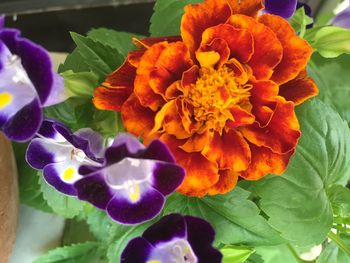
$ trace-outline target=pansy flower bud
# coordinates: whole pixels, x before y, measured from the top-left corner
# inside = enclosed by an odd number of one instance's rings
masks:
[[[202,219],[190,216],[183,216],[179,214],[171,214],[164,217],[145,231],[142,236],[132,239],[125,248],[121,256],[121,263],[193,263],[204,262],[217,263],[221,262],[222,254],[211,245],[214,240],[215,234],[214,230],[209,223]]]
[[[67,195],[76,195],[76,191],[73,184],[82,177],[78,171],[81,165],[93,164],[97,166],[103,162],[103,139],[99,134],[88,128],[79,130],[73,133],[61,123],[45,119],[40,130],[37,135],[39,137],[32,140],[28,147],[26,158],[27,162],[34,168],[39,170],[43,169],[43,174],[46,182],[61,192]]]
[[[42,120],[42,107],[52,105],[62,101],[65,99],[63,79],[53,71],[53,67],[48,52],[40,46],[21,36],[19,30],[4,28],[4,17],[0,15],[0,129],[10,140],[22,142],[30,140],[40,128]]]
[[[89,166],[82,166],[79,171],[86,176],[74,183],[79,199],[88,201],[100,209],[105,210],[112,219],[123,224],[137,224],[151,219],[157,215],[163,207],[165,201],[165,197],[175,191],[182,182],[185,175],[183,168],[175,164],[174,158],[164,144],[158,140],[155,140],[146,147],[137,140],[136,138],[126,134],[120,134],[114,141],[112,145],[105,151],[105,161],[103,167]]]

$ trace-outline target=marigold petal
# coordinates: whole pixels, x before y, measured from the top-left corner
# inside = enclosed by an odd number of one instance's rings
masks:
[[[248,16],[255,17],[258,15],[259,11],[263,9],[265,7],[264,6],[261,0],[228,0],[229,3],[232,9],[232,13],[235,14],[243,14]]]
[[[264,25],[260,23],[256,20],[250,17],[242,15],[233,15],[229,18],[228,23],[232,25],[236,28],[245,29],[249,31],[252,35],[254,40],[254,53],[248,63],[253,70],[256,79],[268,79],[273,75],[273,70],[280,62],[282,58],[283,52],[282,46],[275,34],[271,29]]]
[[[181,81],[182,80],[178,80],[173,83],[166,89],[165,94],[165,99],[168,100],[174,99],[178,97],[182,94]]]
[[[265,14],[259,17],[259,22],[263,24],[272,29],[278,38],[281,43],[283,47],[283,56],[282,60],[279,64],[275,69],[271,79],[277,83],[282,84],[287,82],[295,78],[306,66],[310,58],[313,51],[311,46],[309,45],[307,41],[297,36],[294,30],[287,21],[280,17],[275,15]]]
[[[210,133],[207,129],[206,131],[200,134],[196,133],[191,136],[186,142],[186,143],[180,146],[180,148],[187,152],[201,152],[208,142],[210,137]]]
[[[301,104],[302,103],[308,99],[318,95],[318,89],[315,82],[311,78],[307,77],[306,70],[303,70],[296,78],[280,86],[280,88],[279,95],[283,97],[288,101],[292,101],[297,105]]]
[[[233,130],[229,130],[221,135],[215,131],[212,136],[212,137],[207,145],[203,148],[202,154],[209,160],[218,164],[219,169],[231,169],[236,172],[246,170],[249,165],[250,161],[250,152],[248,144],[241,134]]]
[[[137,136],[147,136],[154,126],[155,113],[147,107],[143,107],[137,97],[133,93],[123,105],[121,109],[123,124],[127,131]]]
[[[231,51],[230,50],[226,41],[222,39],[216,38],[217,39],[213,39],[210,43],[205,44],[201,44],[200,50],[196,51],[196,57],[200,64],[203,66],[199,58],[198,57],[198,52],[204,52],[213,51],[219,54],[220,55],[220,59],[219,60],[216,64],[216,68],[220,68],[222,65],[226,63],[230,56]]]
[[[257,180],[269,174],[281,175],[286,169],[288,165],[290,158],[294,153],[294,149],[284,154],[278,154],[273,152],[268,148],[255,146],[257,145],[250,144],[250,148],[252,156],[251,164],[248,169],[240,174],[241,177],[247,180]]]
[[[276,106],[270,121],[266,127],[260,127],[258,123],[256,122],[250,126],[240,128],[245,138],[250,142],[258,146],[264,146],[269,148],[276,153],[283,154],[288,152],[295,148],[299,138],[301,134],[300,129],[299,123],[294,111],[294,103],[290,102],[286,102],[282,97],[277,97]]]
[[[201,47],[206,44],[211,43],[215,39],[220,39],[225,40],[230,50],[230,57],[235,58],[242,63],[249,61],[252,56],[254,51],[253,40],[251,33],[246,30],[242,29],[238,29],[229,24],[219,24],[221,25],[214,26],[207,29],[203,32],[202,38]]]
[[[215,185],[208,189],[208,194],[211,195],[224,194],[228,192],[233,189],[236,185],[238,180],[239,174],[229,169],[225,169],[227,170],[220,170],[219,173],[219,180]]]
[[[102,110],[120,111],[123,104],[129,97],[132,92],[132,88],[128,87],[123,87],[107,88],[103,86],[101,86],[96,88],[94,92],[93,103],[96,108]]]
[[[185,168],[186,174],[184,181],[181,185],[177,190],[179,192],[186,195],[191,196],[203,197],[207,193],[207,189],[217,183],[219,179],[218,168],[216,164],[206,159],[204,156],[197,152],[193,153],[188,153],[178,147],[183,144],[184,140],[178,140],[173,136],[163,134],[160,138],[170,149],[173,154],[175,158],[177,163]]]
[[[231,9],[229,5],[226,0],[207,0],[203,3],[197,4],[192,4],[185,6],[185,12],[182,18],[181,25],[181,35],[184,42],[189,49],[192,55],[197,50],[201,42],[202,34],[204,30],[210,27],[226,22],[226,21],[232,13]]]
[[[254,123],[255,119],[255,116],[240,107],[236,105],[235,105],[231,107],[230,111],[234,119],[235,120],[228,120],[225,126],[231,129],[234,129],[238,127],[248,125]]]

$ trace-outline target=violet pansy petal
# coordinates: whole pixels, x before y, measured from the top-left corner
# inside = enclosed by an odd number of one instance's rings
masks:
[[[72,161],[69,162],[56,163],[50,164],[45,166],[43,173],[46,182],[60,192],[65,194],[75,196],[76,194],[76,190],[73,184],[81,178],[78,172],[78,168],[80,163]]]
[[[294,13],[296,9],[297,4],[297,0],[265,0],[265,11],[272,14],[277,15],[278,15],[284,18],[288,18],[292,16]]]
[[[159,140],[153,140],[148,147],[147,147],[142,155],[142,158],[145,159],[151,159],[158,160],[171,163],[175,163],[175,159],[169,150],[164,143]]]
[[[91,175],[87,175],[81,179],[77,181],[74,185],[77,191],[77,195],[80,200],[87,201],[91,203],[95,206],[103,210],[105,210],[108,204],[114,195],[114,191],[106,184],[104,177],[99,171]]]
[[[74,133],[74,136],[84,139],[88,142],[86,149],[82,149],[90,159],[103,159],[104,153],[104,146],[103,148],[104,139],[100,134],[96,132],[89,128],[83,128],[85,129],[81,129]]]
[[[120,133],[115,139],[113,142],[112,146],[115,147],[126,145],[126,146],[128,150],[131,154],[135,154],[140,151],[144,149],[145,149],[145,147],[142,143],[138,141],[136,137],[130,135],[125,133]]]
[[[143,263],[147,262],[147,260],[153,249],[152,245],[146,240],[145,239],[141,237],[137,237],[129,241],[129,242],[123,252],[120,259],[121,263]]]
[[[348,8],[341,12],[337,15],[335,16],[331,22],[332,25],[345,28],[350,29],[350,7],[348,7]]]
[[[69,96],[68,95],[64,87],[64,78],[58,74],[53,72],[52,71],[53,77],[53,82],[50,95],[47,99],[43,105],[43,107],[47,107],[58,104],[67,100]]]
[[[50,147],[49,149],[45,144],[47,144],[41,139],[33,139],[29,145],[27,149],[26,156],[26,160],[28,164],[32,167],[36,169],[42,169],[47,165],[55,162],[55,157],[54,152],[50,151]]]
[[[153,171],[152,186],[159,191],[164,195],[168,195],[175,191],[181,184],[183,182],[185,175],[185,170],[181,167],[177,165],[169,163],[161,162],[157,162],[155,167]]]
[[[58,122],[53,120],[47,119],[45,119],[42,123],[41,127],[38,133],[42,136],[48,139],[50,139],[56,142],[64,142],[68,141],[54,128],[54,125],[58,124]]]
[[[141,189],[146,188],[145,185],[140,185],[140,197],[138,201],[134,202],[128,198],[123,191],[117,191],[111,201],[108,203],[107,210],[108,215],[114,220],[122,224],[139,224],[149,220],[153,218],[160,213],[165,203],[165,199],[163,195],[159,192],[151,187],[147,187],[147,189]]]
[[[90,165],[81,165],[79,168],[79,174],[84,175],[86,175],[94,173],[101,169],[101,167],[94,166]]]
[[[215,232],[211,225],[206,221],[196,217],[189,216],[185,216],[187,227],[187,238],[193,250],[199,261],[199,262],[203,262],[220,263],[222,259],[222,254],[212,246],[212,244],[215,238]]]
[[[39,129],[43,118],[40,103],[36,98],[35,100],[21,109],[10,119],[4,124],[2,128],[4,133],[10,140],[20,142],[24,142],[30,140],[35,134]]]
[[[182,215],[178,214],[172,214],[163,217],[155,224],[151,226],[143,233],[142,237],[149,241],[155,247],[158,243],[168,242],[174,239],[187,239],[187,227],[185,219]]]

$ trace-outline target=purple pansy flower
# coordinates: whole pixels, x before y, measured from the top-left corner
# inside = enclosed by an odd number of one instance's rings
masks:
[[[292,16],[294,13],[296,9],[298,0],[265,0],[265,11],[272,14],[278,15],[284,18],[288,18]]]
[[[157,215],[163,207],[165,200],[165,196],[170,194],[175,191],[184,179],[185,173],[183,168],[175,164],[175,160],[165,145],[160,140],[153,140],[147,148],[134,137],[126,134],[120,134],[109,148],[105,151],[105,161],[103,167],[86,166],[82,166],[79,171],[86,176],[79,180],[75,184],[79,199],[88,201],[100,209],[105,210],[112,219],[123,224],[137,224],[151,219]]]
[[[52,64],[47,51],[38,45],[21,36],[18,30],[4,27],[4,16],[0,16],[0,131],[3,131],[8,138],[12,140],[21,142],[30,140],[40,128],[42,120],[42,106],[48,106],[65,100],[63,80],[58,74],[54,73]]]
[[[332,25],[345,28],[350,29],[350,5],[349,7],[335,16],[331,22]]]
[[[145,231],[142,236],[132,239],[125,248],[121,256],[121,263],[128,263],[205,263],[203,262],[217,263],[221,262],[222,254],[212,246],[215,236],[214,230],[209,223],[202,219],[190,216],[183,216],[179,214],[171,214],[164,217]]]
[[[74,183],[83,177],[78,173],[80,165],[89,165],[93,164],[97,166],[103,164],[103,139],[99,134],[88,128],[79,130],[73,133],[62,124],[51,120],[44,120],[40,130],[37,134],[38,138],[34,138],[28,147],[26,155],[27,162],[34,168],[39,170],[43,169],[43,175],[47,183],[66,195],[76,196],[76,191],[74,187]]]

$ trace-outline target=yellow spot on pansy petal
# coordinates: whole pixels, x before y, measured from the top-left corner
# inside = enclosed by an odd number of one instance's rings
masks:
[[[64,181],[68,181],[74,178],[75,171],[74,168],[70,167],[71,168],[68,168],[64,171],[63,178]]]
[[[147,263],[163,263],[161,261],[157,260],[149,260],[151,261],[147,261]]]
[[[131,181],[127,181],[129,182],[126,182],[127,186],[127,189],[128,195],[130,199],[133,203],[137,202],[140,198],[140,193],[139,186],[138,184]]]
[[[0,109],[2,109],[9,105],[12,101],[13,100],[13,96],[10,94],[6,92],[4,93],[0,93]]]
[[[220,58],[220,54],[214,51],[210,51],[206,52],[196,52],[196,57],[202,67],[208,68],[212,68],[219,62]]]

